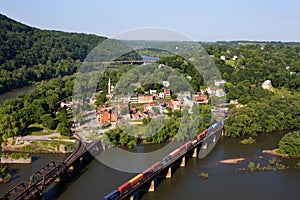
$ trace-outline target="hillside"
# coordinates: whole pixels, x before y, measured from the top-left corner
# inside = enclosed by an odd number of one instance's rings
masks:
[[[70,33],[56,31],[42,30],[25,25],[15,21],[1,14],[0,15],[0,94],[15,88],[19,88],[24,86],[33,84],[34,82],[55,77],[73,74],[77,69],[88,53],[91,50],[105,38],[99,36],[86,34]]]

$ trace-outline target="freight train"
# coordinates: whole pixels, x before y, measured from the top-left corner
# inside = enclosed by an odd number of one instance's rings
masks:
[[[119,196],[126,193],[132,189],[140,184],[141,182],[149,177],[158,170],[162,168],[164,166],[168,164],[177,157],[181,156],[182,155],[189,150],[189,148],[197,143],[198,141],[203,139],[225,124],[225,120],[222,120],[212,125],[207,129],[200,133],[195,137],[193,141],[189,141],[173,151],[162,159],[162,161],[154,164],[150,167],[134,177],[125,183],[120,186],[115,190],[108,194],[104,197],[104,200],[116,200],[120,197]]]

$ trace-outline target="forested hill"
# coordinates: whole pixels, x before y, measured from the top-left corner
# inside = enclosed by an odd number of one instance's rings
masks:
[[[1,14],[0,15],[0,93],[8,91],[12,89],[32,84],[35,82],[54,77],[73,74],[77,69],[90,51],[105,38],[99,36],[86,34],[70,33],[56,31],[42,30],[25,25],[15,21]]]

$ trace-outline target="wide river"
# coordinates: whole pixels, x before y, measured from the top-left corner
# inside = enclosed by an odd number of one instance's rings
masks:
[[[172,179],[162,179],[156,191],[152,193],[146,193],[141,200],[174,199],[241,199],[245,200],[262,199],[282,200],[283,199],[298,199],[300,195],[299,180],[300,182],[300,169],[296,169],[296,164],[299,159],[286,159],[262,153],[262,150],[275,148],[283,133],[258,135],[256,144],[244,146],[238,143],[239,139],[224,138],[220,138],[216,146],[208,156],[202,159],[194,158],[190,159],[185,168],[178,168],[173,175]],[[78,199],[103,199],[103,196],[111,191],[134,175],[120,172],[105,166],[97,160],[93,160],[82,172],[79,176],[70,183],[66,185],[58,184],[53,184],[53,187],[45,192],[46,199],[57,199],[61,200]],[[13,181],[8,184],[4,184],[0,185],[0,193],[2,194],[19,181],[27,179],[31,173],[52,159],[63,159],[67,155],[49,154],[34,154],[34,161],[32,165],[10,165],[10,170],[13,175]],[[247,168],[249,161],[259,162],[262,167],[268,165],[268,160],[274,157],[281,160],[283,164],[291,166],[287,170],[261,171],[253,173],[247,171],[239,171],[238,168]],[[244,156],[245,160],[237,164],[221,164],[220,160]],[[137,151],[150,151],[153,149],[157,149],[157,145],[146,145],[138,148]],[[209,176],[209,180],[202,180],[199,176],[199,172],[208,172]]]

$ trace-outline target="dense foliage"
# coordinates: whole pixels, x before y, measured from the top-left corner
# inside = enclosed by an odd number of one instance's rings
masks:
[[[59,76],[70,75],[76,72],[76,71],[89,52],[91,50],[104,39],[103,37],[92,35],[72,33],[68,33],[57,31],[50,31],[29,27],[6,17],[6,16],[0,14],[0,93],[31,84],[35,82]]]
[[[280,140],[279,145],[279,153],[291,155],[289,156],[300,156],[300,131],[295,131],[287,134]]]
[[[4,136],[4,139],[22,134],[24,131],[30,124],[35,123],[42,124],[46,127],[53,130],[57,128],[57,131],[66,135],[70,135],[70,126],[68,120],[66,116],[66,110],[64,109],[55,114],[60,105],[59,102],[61,100],[72,95],[73,86],[73,82],[74,76],[66,76],[63,78],[59,78],[53,79],[48,82],[43,83],[36,88],[32,90],[28,93],[20,96],[16,98],[5,101],[3,105],[0,105],[0,134]]]
[[[287,130],[295,128],[300,127],[300,96],[289,96],[285,97],[277,96],[270,96],[272,97],[262,98],[258,101],[254,101],[250,103],[245,107],[239,108],[235,108],[231,109],[230,113],[227,118],[225,126],[226,134],[232,137],[238,137],[244,135],[254,136],[258,133],[262,132],[269,133],[273,132],[277,130]]]

